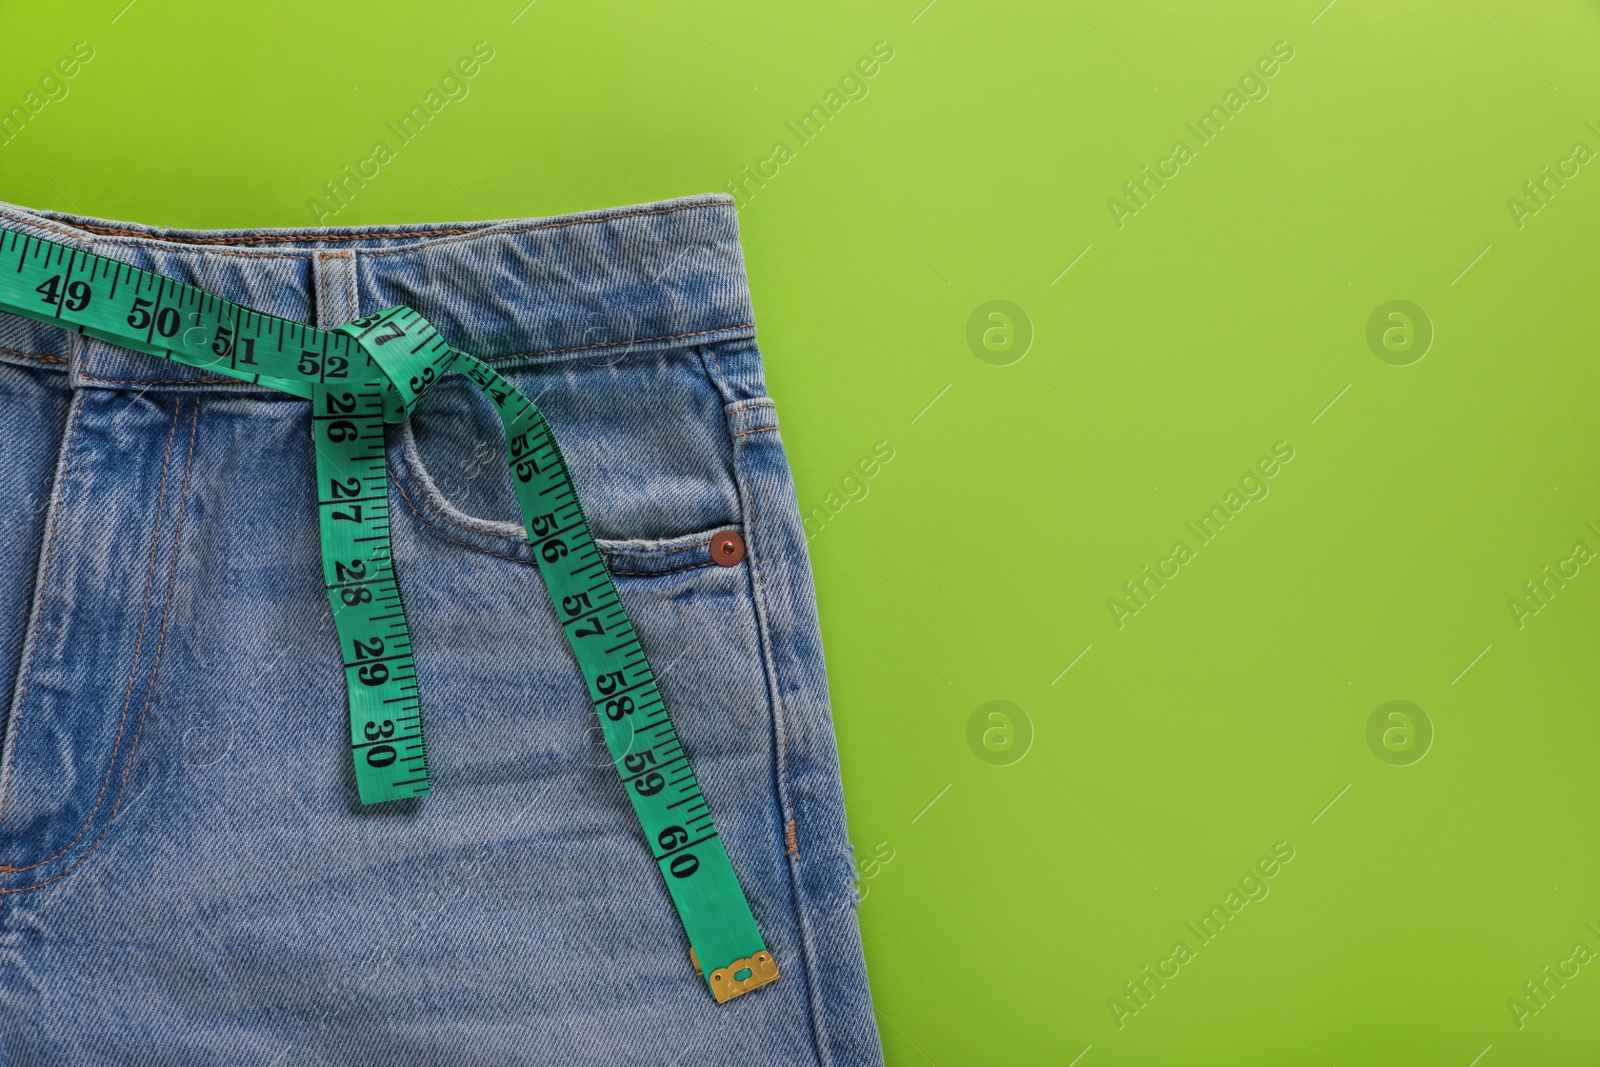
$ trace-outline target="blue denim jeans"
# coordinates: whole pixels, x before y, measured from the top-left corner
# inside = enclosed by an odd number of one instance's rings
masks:
[[[719,1008],[691,968],[682,930],[621,787],[519,524],[495,410],[465,379],[442,382],[387,440],[395,558],[412,628],[435,786],[429,797],[362,807],[353,789],[340,654],[321,581],[308,404],[288,396],[0,313],[0,692],[8,695],[0,773],[0,1062],[9,1065],[143,1065],[880,1064],[854,904],[853,873],[806,545],[772,403],[766,394],[731,198],[713,195],[544,220],[299,231],[176,231],[0,206],[0,229],[36,234],[162,273],[255,308],[327,328],[398,303],[415,307],[455,345],[493,363],[546,412],[654,668],[782,979]],[[707,542],[721,530],[740,531],[748,548],[742,564],[714,565]]]

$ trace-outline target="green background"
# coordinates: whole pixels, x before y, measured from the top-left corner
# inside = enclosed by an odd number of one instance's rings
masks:
[[[551,0],[332,8],[299,0],[0,5],[0,106],[10,108],[81,39],[96,56],[0,153],[0,199],[186,227],[312,225],[312,199],[481,39],[494,61],[329,224],[548,215],[725,188],[784,141],[794,153],[740,211],[762,343],[812,541],[876,1009],[890,1064],[1543,1064],[1591,1062],[1600,1034],[1600,969],[1585,965],[1541,1007],[1523,987],[1600,937],[1595,698],[1600,577],[1586,564],[1535,613],[1523,585],[1600,541],[1592,287],[1600,166],[1584,164],[1539,206],[1522,186],[1600,139],[1600,10],[1593,4],[1438,3],[1002,4],[949,0],[756,7],[708,0],[583,5]],[[807,145],[787,129],[882,40],[894,55]],[[1208,545],[1187,529],[1281,441],[1294,454]],[[1208,945],[1188,929],[1282,841],[1294,854]],[[1281,41],[1293,55],[1205,145],[1188,129]],[[1368,317],[1397,298],[1419,305],[1435,337],[1396,354],[1368,345]],[[1195,156],[1120,225],[1108,201],[1182,139]],[[1121,626],[1108,603],[1182,539],[1194,556]],[[1017,304],[1010,349],[969,345],[969,318],[995,298]],[[1395,698],[1416,703],[1435,736],[1418,763],[1423,722],[1369,745],[1372,713]],[[1123,989],[1183,940],[1195,955],[1142,1006]],[[975,740],[968,720],[993,699],[1023,709]],[[848,478],[880,441],[894,453],[869,481]]]

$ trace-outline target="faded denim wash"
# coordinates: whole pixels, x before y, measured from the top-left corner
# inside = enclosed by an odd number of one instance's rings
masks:
[[[490,403],[465,379],[443,382],[388,440],[394,549],[413,633],[435,785],[430,797],[361,807],[350,772],[343,672],[321,581],[307,403],[0,313],[0,689],[5,728],[0,776],[0,1063],[22,1067],[626,1064],[881,1064],[854,905],[853,873],[806,546],[772,401],[767,398],[731,198],[711,195],[544,220],[296,231],[170,231],[0,205],[0,224],[154,270],[264,311],[327,328],[398,303],[415,307],[456,347],[494,361],[550,418],[782,978],[719,1008],[689,965],[683,932],[605,750],[579,674],[530,557],[502,456],[503,433]],[[744,563],[714,566],[707,541],[725,528],[744,534]]]

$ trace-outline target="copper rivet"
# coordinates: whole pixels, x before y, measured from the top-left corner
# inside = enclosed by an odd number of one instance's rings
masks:
[[[745,542],[738,532],[727,530],[713,535],[710,542],[711,555],[714,562],[725,567],[735,566],[742,561],[745,555]]]

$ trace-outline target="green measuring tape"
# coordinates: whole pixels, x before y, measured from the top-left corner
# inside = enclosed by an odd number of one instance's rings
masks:
[[[507,434],[507,463],[541,576],[588,687],[609,750],[690,942],[692,959],[721,1003],[778,977],[636,634],[590,530],[553,432],[532,402],[485,362],[450,347],[417,312],[398,306],[327,332],[254,311],[152,272],[12,230],[0,230],[0,309],[121,346],[280,390],[311,400],[324,583],[339,637],[349,700],[350,743],[360,799],[366,804],[426,794],[431,784],[412,646],[391,550],[384,426],[407,418],[424,392],[451,370],[461,371],[484,391],[498,410]]]

